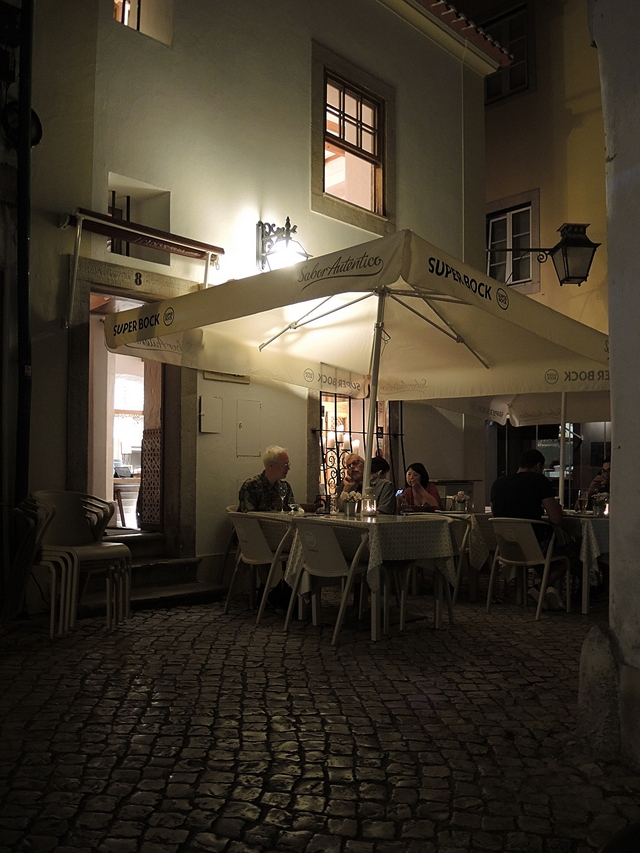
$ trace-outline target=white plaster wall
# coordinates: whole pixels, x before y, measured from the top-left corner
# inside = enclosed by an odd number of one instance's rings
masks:
[[[236,406],[238,400],[251,400],[261,402],[260,417],[259,448],[260,453],[269,445],[277,444],[288,449],[291,465],[288,478],[298,502],[306,501],[306,464],[307,390],[275,382],[255,383],[248,385],[211,381],[198,376],[198,393],[222,398],[222,431],[218,433],[199,433],[197,442],[198,470],[197,497],[196,552],[202,559],[200,577],[219,581],[220,559],[226,548],[231,528],[225,516],[225,506],[237,503],[239,487],[244,480],[263,471],[261,457],[238,457],[236,446],[237,429]]]
[[[376,237],[370,233],[310,211],[310,101],[311,47],[313,39],[396,89],[396,227],[412,229],[454,256],[462,257],[469,245],[479,264],[484,230],[482,80],[447,52],[374,0],[278,0],[235,0],[231,3],[176,2],[172,44],[168,46],[113,21],[111,0],[87,0],[81,16],[72,0],[42,0],[36,12],[38,54],[34,66],[34,105],[46,125],[43,142],[34,153],[36,243],[34,250],[35,327],[47,333],[49,322],[59,354],[52,390],[53,416],[46,401],[47,342],[35,347],[34,368],[37,419],[33,475],[34,487],[63,486],[64,471],[66,370],[63,325],[68,272],[61,254],[72,251],[72,233],[56,230],[58,214],[84,205],[106,212],[109,172],[167,190],[171,195],[171,231],[226,248],[213,283],[255,274],[255,229],[258,219],[279,223],[289,214],[306,249],[315,256]],[[238,479],[256,471],[229,451],[235,439],[226,424],[222,436],[198,436],[198,553],[211,554],[224,547],[219,511],[234,498]],[[264,443],[288,444],[293,462],[291,477],[297,494],[304,490],[306,412],[304,400],[294,388],[251,386],[263,405]],[[461,425],[441,416],[433,476],[460,476],[462,455]],[[135,267],[202,281],[202,264],[173,257],[168,267],[136,259]],[[82,252],[115,263],[133,263],[106,253],[104,237],[85,240]],[[224,385],[224,400],[233,401],[234,386]],[[462,109],[463,80],[467,98]]]
[[[423,403],[410,403],[404,402],[403,408],[404,442],[406,464],[421,461],[426,467],[431,479],[448,479],[464,477],[462,440],[464,416],[459,413],[436,408]]]
[[[255,224],[260,218],[280,223],[289,214],[307,250],[317,255],[375,237],[370,234],[310,211],[310,85],[312,38],[396,88],[397,227],[410,228],[454,255],[462,255],[462,120],[460,63],[379,4],[367,0],[265,3],[246,0],[212,5],[185,0],[177,7],[171,48],[111,21],[109,1],[103,0],[97,58],[94,178],[94,207],[105,208],[107,172],[111,170],[171,191],[171,230],[225,247],[217,282],[255,273]],[[201,266],[172,257],[172,273],[196,279],[201,276]],[[474,137],[478,146],[483,146],[481,123]],[[476,170],[475,185],[482,187],[481,170]],[[482,237],[481,215],[476,225]]]

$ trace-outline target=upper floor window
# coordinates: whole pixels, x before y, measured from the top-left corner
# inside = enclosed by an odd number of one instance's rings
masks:
[[[314,42],[312,76],[312,209],[376,234],[384,235],[394,230],[395,208],[394,118],[395,96],[392,88]]]
[[[128,177],[109,171],[108,180],[108,214],[115,219],[136,223],[166,232],[170,231],[170,192]],[[166,252],[114,238],[107,238],[107,250],[114,254],[118,254],[166,265],[171,264],[171,256]]]
[[[483,25],[484,30],[513,56],[513,62],[507,67],[501,68],[485,79],[485,101],[490,103],[519,92],[532,89],[533,67],[532,56],[533,52],[531,40],[533,32],[528,8],[524,5],[520,5],[497,17],[487,20]]]
[[[325,85],[326,112],[324,148],[324,191],[378,214],[383,214],[382,195],[383,162],[380,129],[383,113],[383,104],[355,86],[342,80],[327,72]]]
[[[527,206],[515,210],[511,210],[488,217],[488,261],[487,272],[492,278],[507,284],[520,284],[531,280],[531,254],[528,250],[531,246],[531,208]]]
[[[538,253],[530,251],[531,247],[539,246],[540,225],[539,214],[540,206],[538,189],[533,189],[521,194],[498,200],[487,205],[487,273],[493,278],[517,289],[524,293],[534,293],[540,291],[540,263]]]
[[[173,0],[113,0],[113,14],[115,19],[126,26],[151,37],[165,44],[170,45],[172,40],[173,16]]]

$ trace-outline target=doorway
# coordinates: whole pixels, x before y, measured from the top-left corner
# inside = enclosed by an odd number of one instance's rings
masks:
[[[89,453],[88,488],[91,493],[115,503],[115,511],[109,526],[131,530],[159,530],[161,526],[161,478],[160,474],[162,374],[161,365],[140,358],[111,353],[104,344],[103,314],[137,306],[131,299],[124,307],[120,298],[94,293],[91,297],[90,336]]]

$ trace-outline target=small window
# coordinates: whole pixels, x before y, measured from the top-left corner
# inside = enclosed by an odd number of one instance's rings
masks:
[[[532,269],[531,252],[527,251],[531,246],[531,206],[507,211],[488,217],[488,252],[487,271],[490,276],[497,280],[509,285],[522,284],[532,280]]]
[[[172,40],[173,16],[173,0],[114,0],[113,13],[115,20],[129,27],[153,38],[165,44],[170,45]]]
[[[327,72],[325,87],[326,109],[324,149],[324,188],[325,192],[378,214],[383,214],[382,195],[382,157],[380,133],[380,125],[383,113],[383,105],[355,87]]]
[[[498,70],[485,79],[485,101],[489,104],[516,93],[532,90],[534,73],[533,62],[533,29],[529,11],[526,6],[521,5],[500,16],[489,20],[483,23],[484,30],[513,56],[513,60],[509,66]]]
[[[170,192],[133,179],[109,172],[107,211],[115,219],[136,223],[165,231],[170,231]],[[165,265],[170,265],[171,261],[169,253],[113,238],[107,238],[107,248],[109,252]]]
[[[380,235],[391,233],[395,228],[394,96],[392,88],[314,42],[312,75],[312,210]]]

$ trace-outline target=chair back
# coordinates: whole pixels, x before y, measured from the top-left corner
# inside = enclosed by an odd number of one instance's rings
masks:
[[[447,516],[452,543],[453,551],[454,555],[458,557],[463,554],[468,550],[468,543],[471,527],[471,522],[470,518],[463,518]]]
[[[85,495],[81,493],[64,491],[39,491],[32,494],[34,498],[49,504],[55,508],[55,514],[45,533],[42,541],[44,545],[60,545],[73,547],[77,546],[94,544],[93,526],[94,518],[89,517],[85,505]]]
[[[551,527],[547,522],[515,518],[490,518],[491,523],[496,537],[500,561],[517,565],[537,565],[545,562],[546,556],[542,551],[533,527]]]
[[[245,513],[231,512],[229,514],[236,532],[243,560],[247,563],[256,565],[271,564],[274,554],[267,541],[257,518],[249,516]]]
[[[329,526],[311,522],[295,521],[303,552],[305,569],[309,574],[322,577],[346,577],[349,572],[349,566],[343,554],[334,530]]]
[[[31,570],[36,560],[45,533],[52,520],[55,510],[51,505],[30,496],[13,510],[15,522],[16,544],[9,573],[6,579],[4,594],[0,611],[0,625],[9,622],[18,615],[23,603]]]

